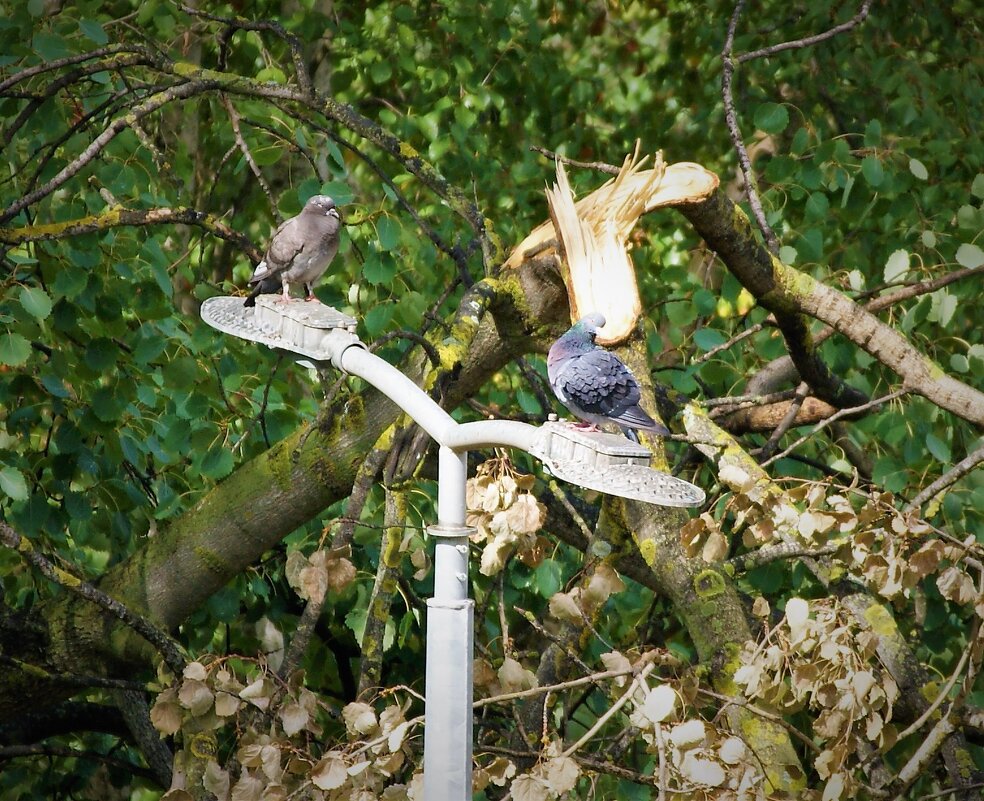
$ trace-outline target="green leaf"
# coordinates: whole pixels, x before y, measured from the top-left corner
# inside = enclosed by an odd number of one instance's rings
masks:
[[[984,211],[969,204],[962,204],[957,212],[957,222],[959,228],[972,231],[976,233],[980,231],[984,226]]]
[[[902,280],[908,272],[910,263],[910,254],[904,249],[898,249],[891,254],[884,268],[884,281],[887,283],[893,283]]]
[[[50,314],[52,309],[53,303],[49,295],[42,289],[38,287],[24,287],[20,289],[19,297],[19,301],[26,311],[38,320],[46,319]]]
[[[542,597],[549,598],[562,589],[564,582],[564,577],[560,563],[551,558],[546,558],[534,571],[535,586]]]
[[[754,121],[756,127],[766,133],[775,134],[781,133],[789,124],[789,115],[787,109],[782,105],[774,103],[765,103],[758,106],[755,112]]]
[[[927,180],[929,176],[928,171],[924,164],[917,159],[911,158],[909,161],[909,170],[918,180]]]
[[[18,366],[26,362],[31,352],[31,347],[29,341],[21,335],[16,333],[8,333],[0,335],[0,364],[5,364],[11,366]]]
[[[805,216],[807,220],[814,221],[825,218],[829,209],[829,201],[825,194],[821,192],[814,192],[808,197],[805,208]]]
[[[66,398],[71,395],[59,377],[46,372],[41,378],[42,386],[53,396],[59,398]]]
[[[284,158],[286,151],[284,147],[274,144],[265,144],[251,148],[251,152],[257,165],[262,167],[280,163]]]
[[[385,251],[389,251],[395,248],[400,241],[401,228],[399,222],[390,217],[381,217],[376,224],[376,231],[381,249]]]
[[[799,255],[807,262],[813,262],[818,261],[822,258],[823,252],[823,235],[821,230],[817,228],[813,228],[803,232],[797,241],[796,247]]]
[[[386,60],[381,60],[373,64],[370,68],[370,75],[374,83],[382,83],[388,80],[392,74],[392,69],[390,63]]]
[[[534,394],[525,390],[518,390],[516,393],[516,399],[521,409],[526,413],[532,415],[542,415],[543,411],[537,398]]]
[[[873,118],[866,127],[864,137],[864,143],[865,147],[876,147],[881,144],[882,134],[882,127],[879,120]]]
[[[325,147],[332,159],[341,171],[344,172],[346,168],[344,157],[340,149],[335,142],[329,140],[325,142]]]
[[[937,243],[937,239],[935,233],[932,231],[927,230],[922,233],[920,238],[923,246],[930,249],[935,247]]]
[[[353,200],[354,196],[352,189],[343,181],[331,181],[323,184],[321,188],[321,193],[331,196],[339,206],[347,204]]]
[[[388,253],[380,253],[375,251],[370,253],[363,266],[363,275],[368,282],[374,284],[387,284],[391,282],[396,274],[396,263],[392,256]]]
[[[801,127],[797,131],[792,140],[790,147],[790,154],[797,156],[802,155],[806,150],[809,144],[809,132],[805,127]]]
[[[219,444],[210,449],[202,461],[201,470],[207,476],[217,479],[223,478],[231,473],[234,466],[234,460],[231,452]]]
[[[666,304],[665,309],[667,319],[675,326],[680,327],[684,327],[692,324],[696,318],[695,310],[691,302],[671,302]]]
[[[282,69],[272,67],[266,67],[258,71],[256,75],[256,80],[261,82],[281,84],[286,84],[286,76]]]
[[[950,364],[951,368],[958,372],[968,372],[970,368],[970,364],[966,355],[957,353],[951,355],[950,360]]]
[[[126,400],[116,393],[113,388],[104,385],[93,392],[91,398],[91,407],[94,414],[98,419],[104,422],[113,422],[121,416],[125,407]]]
[[[937,460],[945,463],[950,461],[951,457],[951,452],[948,444],[931,433],[926,435],[925,442],[929,451]]]
[[[722,332],[716,329],[710,328],[701,328],[694,332],[693,339],[699,349],[706,352],[724,343],[727,339]]]
[[[780,259],[784,264],[791,265],[795,264],[798,256],[798,251],[793,246],[785,245],[781,247],[778,255]]]
[[[98,45],[105,45],[109,40],[107,35],[101,23],[94,20],[82,19],[79,24],[79,28],[85,36]]]
[[[52,285],[51,285],[56,295],[71,299],[75,298],[86,286],[88,279],[88,274],[86,270],[77,267],[65,266],[59,270]]]
[[[5,466],[0,471],[0,490],[14,501],[22,501],[28,499],[28,489],[25,477],[21,471],[13,467]]]
[[[956,255],[957,262],[962,266],[969,269],[974,269],[984,264],[984,251],[978,245],[970,243],[964,243],[959,246]]]
[[[932,304],[927,319],[933,322],[937,322],[940,326],[945,327],[949,324],[956,310],[958,303],[957,297],[944,290],[940,290],[931,294]]]
[[[120,349],[113,341],[105,337],[99,337],[91,341],[86,348],[84,355],[84,361],[93,371],[101,373],[108,370],[117,362],[120,356]]]
[[[704,316],[708,316],[714,314],[717,306],[717,296],[709,290],[704,288],[700,288],[693,294],[692,299],[695,307],[699,315]]]
[[[392,318],[396,307],[392,304],[380,304],[371,309],[363,318],[363,322],[368,336],[373,337],[377,336],[383,332]]]
[[[975,177],[971,185],[971,193],[976,197],[984,199],[984,173],[978,173]]]
[[[880,160],[875,156],[868,155],[862,161],[861,170],[868,184],[874,188],[878,187],[884,180],[884,169]]]

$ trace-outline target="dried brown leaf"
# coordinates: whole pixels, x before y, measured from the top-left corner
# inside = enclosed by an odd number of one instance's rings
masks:
[[[177,700],[177,690],[173,687],[165,690],[159,694],[150,712],[151,722],[158,731],[165,735],[172,735],[180,731],[182,719],[182,709]]]

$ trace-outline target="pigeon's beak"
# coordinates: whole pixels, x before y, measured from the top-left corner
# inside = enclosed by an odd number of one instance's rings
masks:
[[[340,220],[340,214],[334,206],[326,211],[326,216],[331,216],[336,218]]]

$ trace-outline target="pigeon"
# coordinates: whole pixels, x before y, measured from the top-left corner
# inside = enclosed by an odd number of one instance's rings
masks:
[[[667,428],[650,417],[639,405],[641,394],[638,382],[625,364],[614,354],[595,344],[596,332],[605,325],[605,317],[598,312],[583,317],[551,346],[547,360],[548,379],[552,389],[562,403],[577,417],[584,421],[576,427],[597,431],[600,423],[615,422],[629,439],[639,442],[635,430],[644,430],[663,436],[671,434]]]
[[[306,290],[306,301],[316,300],[312,286],[324,273],[338,250],[341,219],[333,199],[326,195],[315,195],[308,200],[300,214],[282,223],[274,232],[264,258],[257,266],[248,283],[256,286],[243,304],[248,307],[255,305],[255,298],[260,294],[273,293],[282,288],[282,297],[278,302],[286,302],[290,300],[289,289],[291,284],[302,283]]]

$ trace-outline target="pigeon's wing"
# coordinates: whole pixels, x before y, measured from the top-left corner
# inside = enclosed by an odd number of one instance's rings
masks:
[[[298,218],[294,217],[284,222],[277,228],[272,237],[263,261],[258,267],[251,278],[249,283],[254,283],[269,277],[277,275],[290,268],[296,258],[304,249],[305,242],[298,229]]]
[[[617,420],[619,416],[637,405],[641,397],[638,383],[626,367],[614,354],[602,349],[596,349],[569,359],[557,374],[558,389],[577,406],[587,412]]]

